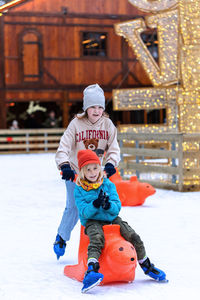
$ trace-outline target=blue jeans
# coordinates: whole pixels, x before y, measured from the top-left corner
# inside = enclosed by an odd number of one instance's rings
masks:
[[[70,239],[71,232],[78,221],[79,219],[78,210],[75,204],[74,191],[75,186],[75,182],[73,182],[70,180],[66,181],[65,179],[66,189],[66,205],[62,218],[60,225],[58,229],[58,233],[62,238],[65,241],[69,241]]]

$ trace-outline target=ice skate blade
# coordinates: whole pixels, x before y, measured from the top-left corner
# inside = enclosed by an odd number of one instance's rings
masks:
[[[98,285],[99,285],[103,278],[99,278],[99,280],[92,285],[86,288],[84,288],[80,291],[83,293],[85,293],[89,290],[93,288]]]
[[[153,278],[154,277],[148,276],[150,277],[152,281],[159,283],[168,283],[169,281],[169,280],[165,278],[166,279],[161,280]]]
[[[165,279],[159,282],[163,283],[168,283],[170,281],[167,279]]]
[[[168,279],[164,279],[162,280],[155,280],[156,282],[161,283],[168,283],[170,281]]]

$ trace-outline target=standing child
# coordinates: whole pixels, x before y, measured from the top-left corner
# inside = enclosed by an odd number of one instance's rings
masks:
[[[75,172],[78,172],[77,154],[79,150],[86,149],[90,149],[96,152],[98,156],[100,156],[102,162],[104,153],[106,150],[105,161],[105,171],[108,178],[116,172],[115,168],[118,164],[120,160],[120,151],[117,139],[117,129],[104,111],[105,109],[105,99],[104,92],[98,84],[87,86],[83,92],[83,113],[78,115],[71,121],[62,137],[55,157],[57,166],[62,172],[62,179],[64,179],[66,184],[67,194],[66,206],[58,231],[54,245],[54,251],[57,255],[57,259],[65,253],[66,241],[69,241],[71,233],[78,220],[78,211],[75,203],[74,194],[75,182],[73,182],[75,177]]]
[[[146,255],[145,248],[142,241],[137,233],[129,226],[127,222],[123,221],[118,215],[121,208],[121,203],[117,193],[115,185],[108,178],[104,178],[100,161],[96,154],[90,150],[80,150],[78,153],[78,158],[79,174],[76,181],[76,185],[74,193],[75,197],[75,201],[78,209],[81,223],[85,228],[85,232],[88,236],[90,241],[88,248],[88,269],[84,278],[82,292],[84,293],[101,282],[103,278],[103,274],[99,273],[98,271],[100,267],[98,260],[101,254],[101,251],[104,246],[104,234],[102,226],[108,224],[116,224],[120,225],[120,234],[135,247],[139,263],[145,274],[158,281],[166,281],[166,276],[164,272],[154,266]]]

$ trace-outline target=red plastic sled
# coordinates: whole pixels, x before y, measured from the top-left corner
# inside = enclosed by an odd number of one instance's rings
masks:
[[[153,186],[147,183],[142,183],[138,181],[137,176],[133,176],[128,180],[122,180],[122,178],[120,175],[118,170],[116,168],[116,173],[109,178],[115,185],[121,202],[123,207],[124,206],[137,206],[142,205],[145,201],[147,197],[153,195],[156,191]]]
[[[146,198],[154,194],[156,191],[153,186],[147,183],[142,183],[138,181],[137,176],[134,176],[130,177],[130,180],[123,180],[119,173],[118,169],[116,169],[116,173],[109,178],[115,185],[121,202],[122,206],[137,206],[141,205],[145,202]],[[74,180],[75,183],[77,177],[77,173]]]
[[[125,240],[120,234],[120,226],[115,224],[116,225],[107,225],[103,226],[104,233],[105,237],[105,245],[99,260],[100,266],[100,271],[104,276],[104,280],[100,283],[103,284],[113,282],[130,282],[134,280],[135,276],[135,270],[137,263],[137,257],[136,252],[132,244]],[[81,226],[80,243],[79,247],[78,260],[78,264],[65,266],[64,270],[64,274],[70,278],[75,279],[79,281],[83,281],[85,271],[87,270],[87,250],[89,242],[89,239],[87,235],[85,235],[83,226]]]

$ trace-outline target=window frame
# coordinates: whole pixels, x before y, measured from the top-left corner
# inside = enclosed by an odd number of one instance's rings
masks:
[[[108,56],[108,37],[109,35],[107,31],[90,30],[90,31],[83,30],[81,31],[80,32],[80,57],[84,59],[88,59],[103,60],[110,58]],[[91,55],[84,55],[84,50],[83,43],[82,43],[84,40],[84,34],[86,34],[87,33],[91,33],[104,35],[106,36],[105,51],[105,56]],[[100,50],[102,49],[98,49],[96,50]]]

